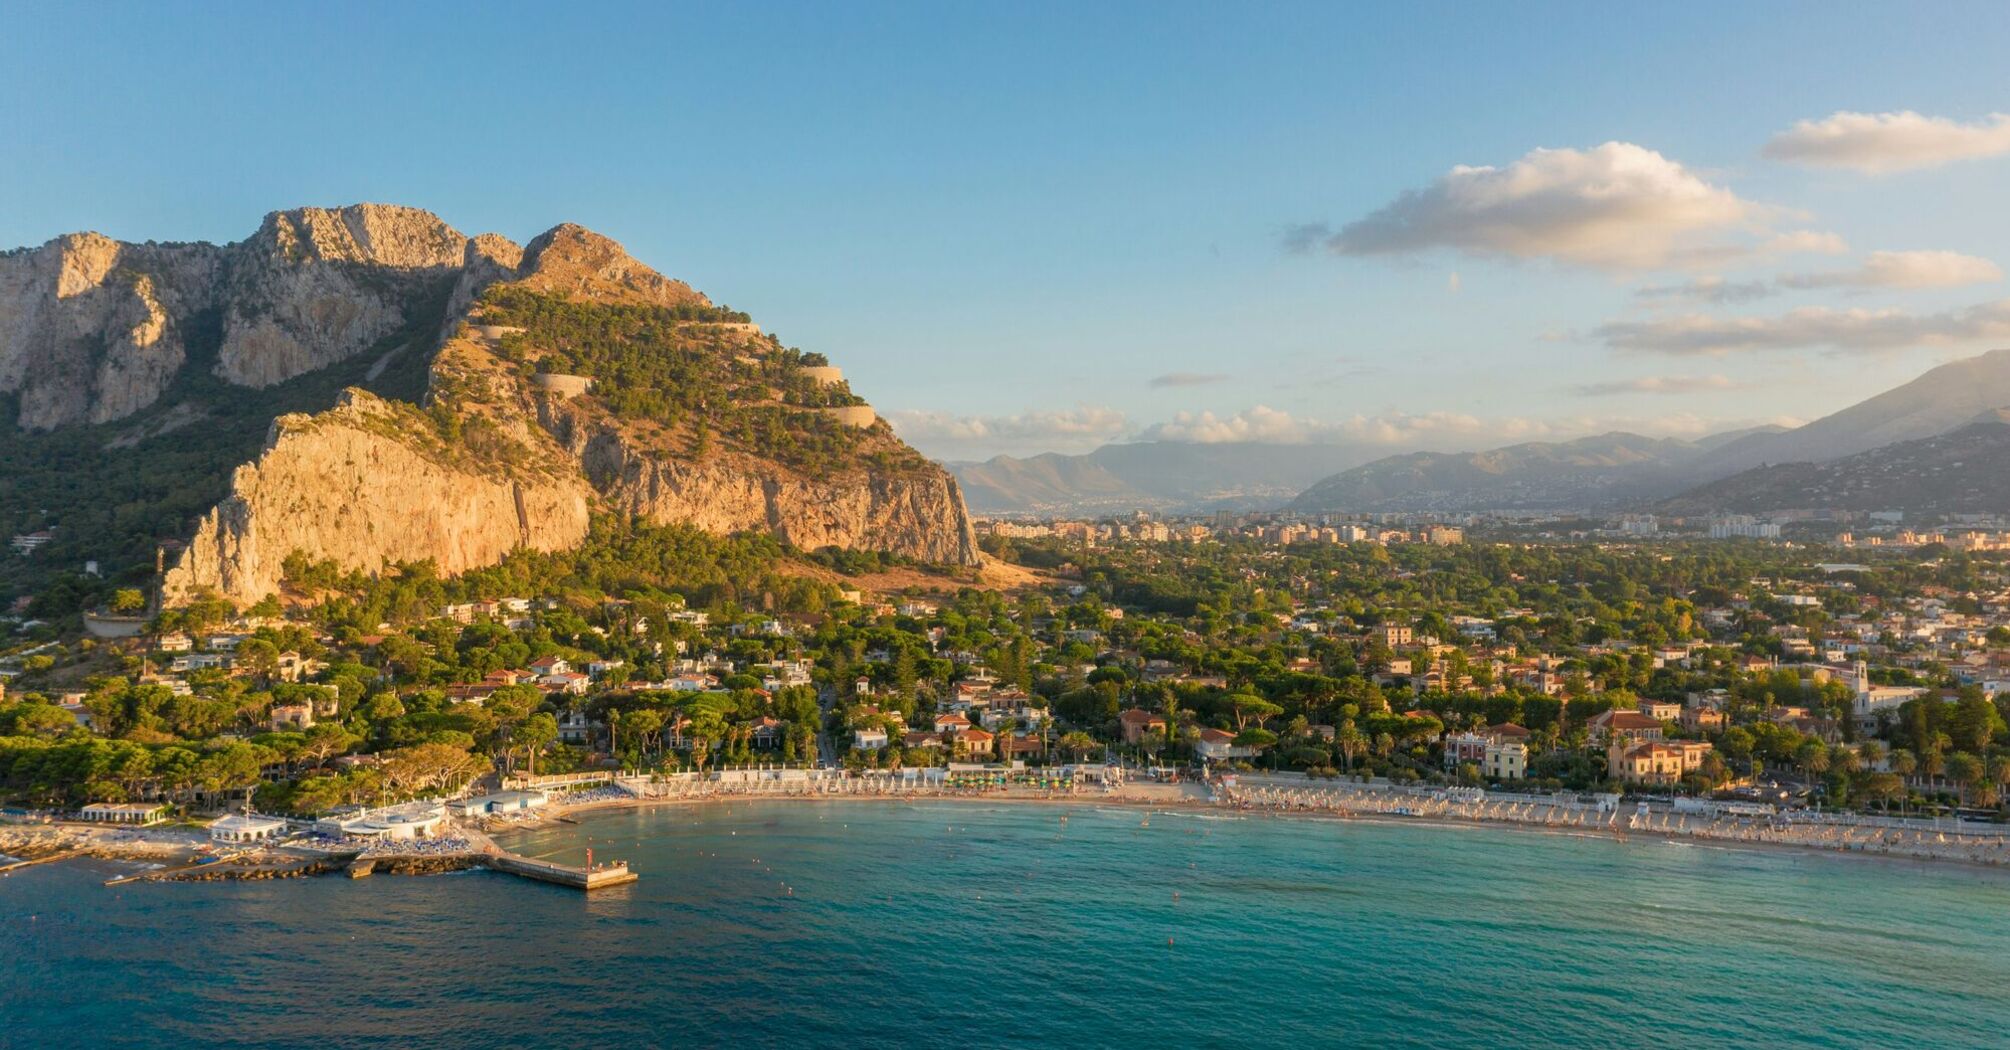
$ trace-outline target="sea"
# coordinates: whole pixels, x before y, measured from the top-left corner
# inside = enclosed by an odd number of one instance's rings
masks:
[[[640,882],[590,895],[488,872],[253,882],[102,885],[132,865],[95,861],[32,867],[0,881],[0,1047],[1075,1047],[2002,1047],[2010,1044],[2010,872],[1885,859],[1488,828],[1041,804],[786,801],[605,812],[505,840],[525,855],[629,860]]]

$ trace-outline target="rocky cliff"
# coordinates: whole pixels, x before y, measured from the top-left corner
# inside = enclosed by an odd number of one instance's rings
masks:
[[[206,590],[243,604],[278,591],[286,557],[295,551],[372,573],[396,562],[433,559],[446,574],[493,564],[515,549],[559,550],[575,546],[586,537],[591,489],[577,473],[523,470],[508,474],[455,459],[453,448],[427,440],[430,423],[423,414],[358,391],[349,391],[335,409],[310,416],[290,415],[276,420],[266,448],[257,461],[236,470],[228,497],[202,520],[193,539],[162,584],[166,601],[182,602]]]
[[[129,245],[89,232],[58,238],[40,247],[0,254],[0,393],[18,393],[20,427],[40,430],[71,423],[99,423],[123,417],[155,401],[188,359],[182,327],[187,318],[211,304],[222,267],[224,251],[207,245]]]
[[[223,341],[215,371],[228,381],[245,386],[266,387],[360,353],[405,324],[413,312],[426,309],[456,284],[467,253],[468,240],[432,214],[413,208],[366,204],[338,209],[301,209],[268,215],[257,233],[228,251],[228,283],[221,291],[224,313]]]
[[[253,236],[231,245],[124,243],[91,232],[60,237],[37,248],[0,254],[0,393],[19,393],[19,426],[31,430],[120,420],[156,402],[190,360],[188,331],[213,314],[222,328],[212,367],[219,377],[239,386],[266,387],[354,356],[424,315],[441,313],[465,271],[501,255],[514,267],[514,247],[497,237],[482,240],[482,251],[432,214],[413,208],[364,204],[335,209],[306,208],[269,214]]]
[[[447,574],[492,564],[516,549],[561,550],[585,541],[594,508],[720,532],[763,530],[798,548],[880,549],[930,563],[978,565],[980,557],[957,481],[901,444],[882,423],[858,432],[827,424],[831,401],[776,401],[784,387],[828,399],[830,389],[790,378],[806,358],[739,320],[725,325],[704,295],[635,261],[613,241],[575,226],[560,226],[520,248],[499,236],[464,238],[428,215],[361,205],[347,210],[275,213],[249,242],[202,254],[219,274],[192,273],[164,287],[193,298],[208,293],[223,329],[215,372],[228,381],[254,387],[355,355],[393,329],[441,312],[426,409],[352,389],[329,411],[278,417],[257,460],[234,471],[227,497],[204,517],[162,586],[170,603],[210,591],[244,605],[277,591],[292,552],[373,573],[397,562],[431,559]],[[637,397],[561,396],[531,381],[537,341],[564,342],[559,335],[460,322],[493,307],[488,292],[510,287],[598,323],[633,324],[682,340],[667,350],[695,375],[720,382],[720,401],[698,400],[697,412],[738,412],[713,421],[709,439],[706,419],[682,416],[676,427],[628,415]],[[175,309],[146,312],[151,290],[116,300],[139,346],[173,345]],[[805,426],[821,435],[792,454],[824,456],[815,470],[763,440]],[[113,261],[93,260],[85,275],[108,271],[128,248],[105,241]],[[118,400],[93,392],[85,414],[110,412]],[[111,286],[102,276],[70,282],[93,289]]]
[[[750,456],[726,453],[695,460],[659,457],[635,448],[617,434],[607,430],[589,439],[579,451],[583,471],[611,507],[659,522],[689,522],[714,533],[763,530],[805,551],[831,547],[888,551],[928,563],[974,565],[980,560],[974,534],[957,481],[943,470],[886,476],[863,472],[850,476],[810,477]]]

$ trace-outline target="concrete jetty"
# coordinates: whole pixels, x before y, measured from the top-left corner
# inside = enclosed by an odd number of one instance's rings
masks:
[[[522,877],[590,892],[637,881],[638,876],[630,871],[625,861],[604,862],[590,866],[568,865],[523,856],[499,850],[485,855],[484,862],[492,869]]]

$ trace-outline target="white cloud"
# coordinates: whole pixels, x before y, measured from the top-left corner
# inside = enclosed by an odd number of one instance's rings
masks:
[[[1990,260],[1951,251],[1877,251],[1871,253],[1861,267],[1852,270],[1790,275],[1781,278],[1780,284],[1788,287],[1805,288],[1909,289],[1954,287],[2000,281],[2003,276],[2002,270]]]
[[[2010,114],[1992,114],[1980,121],[1965,124],[1946,118],[1925,116],[1913,111],[1873,114],[1839,111],[1822,120],[1804,120],[1769,139],[1762,152],[1770,158],[1811,166],[1846,168],[1874,175],[1941,166],[1956,161],[2010,153]]]
[[[1774,235],[1763,242],[1759,248],[1762,253],[1775,255],[1798,254],[1815,254],[1838,255],[1847,253],[1849,249],[1846,239],[1835,233],[1810,230],[1795,230]]]
[[[1721,373],[1705,375],[1658,375],[1580,384],[1571,388],[1577,395],[1590,397],[1630,394],[1685,394],[1734,389],[1740,385]]]
[[[1656,268],[1680,262],[1691,252],[1744,252],[1746,248],[1728,243],[1701,244],[1699,239],[1733,230],[1756,232],[1768,210],[1706,180],[1656,151],[1629,143],[1611,142],[1589,149],[1536,149],[1504,167],[1456,167],[1426,188],[1406,192],[1385,207],[1323,238],[1329,250],[1348,255],[1397,254],[1445,248],[1481,255],[1550,259],[1592,267],[1624,269]],[[1317,226],[1295,227],[1287,236],[1288,246],[1310,246],[1324,232]]]
[[[1141,439],[1200,443],[1204,444],[1242,442],[1301,443],[1312,439],[1311,431],[1285,411],[1259,405],[1224,417],[1210,411],[1177,413],[1172,421],[1151,426],[1141,435]]]
[[[1084,404],[1065,410],[1033,410],[1007,415],[961,415],[938,411],[908,410],[887,412],[890,424],[905,441],[947,456],[981,451],[987,455],[1000,450],[1086,450],[1122,436],[1131,428],[1126,415],[1117,409]]]
[[[1600,326],[1594,333],[1613,349],[1675,354],[1718,354],[1741,351],[1817,348],[1857,352],[1894,350],[1917,346],[1955,345],[2010,337],[2010,300],[2000,300],[1956,310],[1919,314],[1893,309],[1870,310],[1809,307],[1770,317],[1719,317],[1692,315],[1637,322],[1613,322]]]
[[[1214,373],[1198,373],[1181,371],[1162,374],[1148,381],[1148,386],[1155,388],[1170,388],[1212,385],[1227,381],[1230,377],[1226,374]]]
[[[1721,276],[1711,275],[1676,284],[1641,287],[1635,290],[1636,297],[1652,300],[1677,300],[1718,304],[1727,304],[1754,300],[1773,294],[1773,287],[1764,281],[1729,281]]]

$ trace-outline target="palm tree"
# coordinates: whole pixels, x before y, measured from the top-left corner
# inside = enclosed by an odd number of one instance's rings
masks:
[[[1336,733],[1336,741],[1344,757],[1348,771],[1350,774],[1355,757],[1366,747],[1366,740],[1351,718],[1343,720]]]
[[[1984,763],[1974,755],[1966,752],[1956,752],[1946,758],[1946,772],[1949,780],[1956,785],[1958,800],[1965,804],[1970,793],[1983,782],[1986,772]]]

